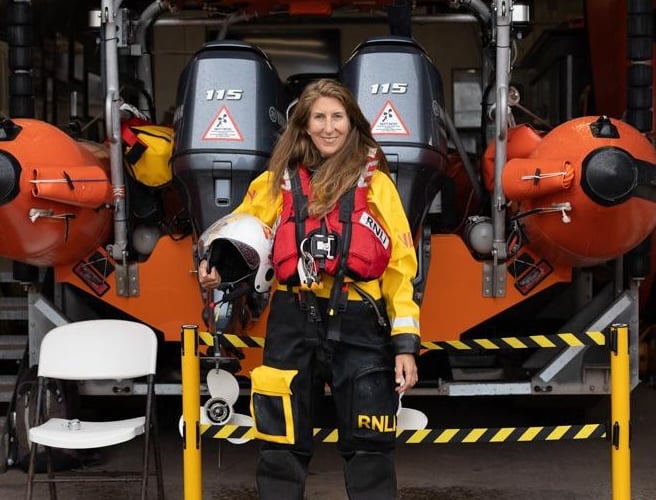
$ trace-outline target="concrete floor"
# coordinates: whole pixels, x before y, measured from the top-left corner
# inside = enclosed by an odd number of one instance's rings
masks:
[[[611,445],[602,438],[578,441],[481,443],[469,444],[402,444],[397,451],[397,466],[401,500],[626,500],[626,497],[613,498],[611,482]],[[257,443],[235,444],[206,438],[202,443],[203,453],[202,473],[203,495],[204,500],[248,500],[256,498],[253,473]],[[652,500],[656,498],[656,389],[641,384],[633,393],[631,415],[633,437],[631,453],[632,500]],[[184,499],[181,439],[176,428],[180,400],[167,396],[162,403],[161,419],[165,473],[165,485],[168,499]],[[345,500],[340,459],[333,444],[319,443],[312,463],[306,491],[308,499]],[[467,418],[488,418],[496,404],[500,419],[525,414],[525,408],[507,407],[499,410],[500,400],[470,403],[460,399],[456,404],[440,401],[440,408],[431,409],[443,418],[431,416],[430,427],[466,427],[486,425],[482,423],[471,425]],[[65,500],[129,500],[139,497],[133,485],[105,484],[59,486],[59,498]],[[19,469],[11,468],[0,476],[0,500],[15,500],[23,497],[26,475]],[[139,460],[137,448],[131,444],[126,447],[113,449],[103,455],[102,464],[92,468],[105,469],[117,466],[126,469],[134,466]],[[602,422],[607,410],[607,400],[601,400],[595,407],[587,410],[588,423]],[[37,484],[34,500],[47,499],[47,487]],[[567,411],[555,411],[546,419],[568,418]],[[492,426],[520,425],[524,424],[508,421],[486,424]],[[550,424],[575,423],[557,421]]]

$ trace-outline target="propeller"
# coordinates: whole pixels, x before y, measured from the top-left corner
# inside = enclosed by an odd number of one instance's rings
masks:
[[[200,423],[210,425],[231,425],[252,427],[254,422],[250,415],[241,414],[234,411],[234,406],[239,396],[239,385],[235,377],[230,372],[220,369],[213,369],[208,372],[207,379],[207,385],[210,397],[200,409]],[[227,438],[228,441],[234,444],[243,444],[250,440],[249,438]],[[183,420],[182,415],[179,422],[179,431],[182,436]]]
[[[399,394],[399,401],[397,413],[397,428],[403,430],[415,430],[426,429],[428,422],[428,418],[425,413],[424,413],[419,410],[410,408],[406,408],[402,406],[402,398],[404,393]]]

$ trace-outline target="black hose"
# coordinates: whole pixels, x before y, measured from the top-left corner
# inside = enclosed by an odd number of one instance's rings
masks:
[[[33,118],[35,114],[35,104],[32,73],[32,54],[34,42],[33,15],[32,3],[28,1],[11,1],[8,6],[7,14],[8,22],[8,34],[9,56],[8,61],[9,73],[9,116],[16,118]]]
[[[643,133],[652,132],[653,122],[653,55],[654,33],[654,12],[652,0],[628,0],[627,9],[627,50],[628,64],[627,87],[627,108],[625,121]]]
[[[627,87],[627,107],[625,121],[641,132],[647,133],[653,130],[653,70],[654,18],[654,12],[652,0],[628,0],[627,7],[627,50],[628,64]],[[626,266],[628,274],[634,279],[644,279],[650,273],[651,235],[626,255]]]

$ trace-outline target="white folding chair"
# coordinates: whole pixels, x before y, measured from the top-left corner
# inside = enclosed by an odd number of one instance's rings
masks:
[[[35,420],[28,432],[28,438],[31,446],[26,493],[26,499],[31,500],[34,483],[48,483],[50,488],[50,499],[56,500],[56,483],[107,481],[141,481],[141,499],[146,499],[149,475],[155,474],[157,479],[157,494],[159,499],[164,499],[164,491],[158,434],[154,384],[157,354],[157,337],[151,328],[140,323],[121,320],[92,320],[72,323],[54,328],[45,335],[40,348],[38,371],[38,389]],[[48,379],[55,379],[79,381],[88,380],[125,380],[138,379],[146,377],[147,389],[144,416],[119,420],[93,422],[74,419],[51,418],[46,420],[44,416],[44,393]],[[110,471],[98,473],[75,473],[71,472],[55,473],[51,453],[52,448],[80,449],[100,448],[127,442],[144,434],[141,472]],[[47,474],[35,474],[35,460],[37,445],[44,446],[47,457]],[[155,471],[150,472],[150,454],[152,448]]]

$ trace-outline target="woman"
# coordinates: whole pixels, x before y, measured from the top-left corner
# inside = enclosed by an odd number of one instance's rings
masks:
[[[350,499],[390,499],[396,497],[396,481],[393,455],[398,397],[417,383],[416,356],[420,347],[418,306],[413,300],[412,281],[418,268],[409,227],[396,187],[388,174],[386,163],[371,133],[370,126],[350,91],[338,81],[322,79],[308,85],[301,95],[289,123],[273,151],[268,170],[253,181],[243,202],[235,211],[253,215],[276,230],[272,258],[278,284],[271,301],[262,367],[253,370],[251,406],[257,435],[263,439],[256,470],[258,490],[261,499],[303,499],[307,469],[313,451],[312,412],[316,398],[324,393],[324,384],[328,382],[335,405],[339,438],[338,448],[345,462],[345,484]],[[199,265],[199,281],[206,289],[218,286],[221,279],[214,267],[208,270],[205,259]]]

